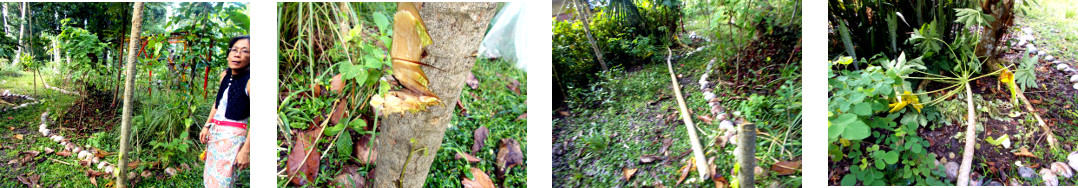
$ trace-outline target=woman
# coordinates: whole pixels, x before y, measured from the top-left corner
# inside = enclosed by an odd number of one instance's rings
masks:
[[[220,74],[221,80],[214,104],[211,107],[209,117],[200,134],[200,140],[207,145],[205,156],[204,183],[206,187],[231,187],[235,180],[234,176],[237,169],[247,168],[249,164],[249,140],[247,128],[250,113],[249,86],[250,71],[249,66],[250,57],[249,50],[249,36],[239,36],[231,39],[229,43],[228,64],[229,69]]]

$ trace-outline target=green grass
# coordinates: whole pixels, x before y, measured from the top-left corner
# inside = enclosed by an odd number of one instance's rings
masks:
[[[625,185],[630,187],[651,186],[658,184],[673,186],[681,174],[677,172],[692,156],[677,157],[691,150],[686,131],[678,112],[677,103],[671,90],[670,79],[666,63],[646,64],[641,69],[634,72],[626,72],[619,68],[615,68],[596,84],[596,89],[588,88],[571,89],[569,100],[572,117],[554,121],[556,139],[554,145],[565,143],[567,150],[560,161],[555,161],[554,184],[565,187],[580,187]],[[709,159],[714,156],[718,174],[732,180],[730,174],[734,161],[732,152],[735,147],[731,143],[722,148],[714,144],[719,133],[718,121],[711,124],[705,123],[695,117],[709,114],[706,102],[697,83],[712,55],[693,55],[673,64],[676,74],[683,74],[679,82],[694,122],[701,131],[700,140]],[[796,123],[789,135],[782,134],[789,128],[788,122],[776,121],[757,121],[761,132],[778,137],[770,138],[761,134],[757,140],[757,155],[760,167],[766,169],[777,160],[789,160],[800,155],[800,123]],[[673,138],[667,160],[648,164],[637,163],[641,155],[664,155],[659,152],[663,138]],[[780,176],[771,175],[757,178],[759,186],[769,185],[773,182],[782,182],[791,185],[800,185],[799,173],[792,176]],[[723,107],[732,112],[738,109],[743,100],[730,97],[721,97]],[[631,181],[621,180],[622,168],[638,169]],[[696,179],[691,185],[706,187],[714,186],[713,181]],[[747,98],[748,94],[738,94],[721,88],[717,95],[737,96]],[[778,117],[782,115],[769,111],[758,111],[761,117]],[[685,181],[699,177],[693,170]],[[677,118],[662,124],[663,119],[671,115]],[[723,62],[716,62],[716,67],[720,67]],[[781,98],[777,96],[767,96],[764,98]],[[562,168],[556,163],[563,163]]]
[[[33,74],[24,72],[16,76],[4,75],[0,77],[8,82],[0,84],[0,90],[10,90],[15,93],[29,95],[39,100],[41,103],[24,108],[0,114],[0,145],[14,147],[10,149],[0,149],[0,173],[6,174],[0,177],[0,187],[25,187],[16,177],[20,175],[40,175],[39,184],[44,186],[77,187],[92,186],[86,172],[90,167],[79,166],[75,156],[64,157],[52,154],[36,156],[32,162],[13,165],[7,165],[8,160],[18,159],[20,151],[41,151],[46,147],[58,150],[64,149],[59,144],[41,135],[37,130],[41,113],[48,110],[52,119],[56,119],[60,113],[68,109],[79,97],[43,88],[39,81],[36,96],[32,84]],[[140,187],[197,187],[202,186],[202,163],[197,161],[198,152],[188,152],[176,157],[181,163],[198,164],[190,170],[180,172],[177,176],[159,180],[153,177],[141,181],[133,185]],[[59,129],[62,125],[49,124],[49,128],[68,138],[73,142],[82,145],[91,144],[91,139],[97,139],[98,147],[103,150],[111,152],[118,152],[116,141],[110,139],[118,139],[118,128],[93,136],[89,135],[79,136],[69,131]],[[149,170],[160,175],[167,177],[160,168],[150,169],[144,164],[130,172],[140,173],[144,170]],[[98,185],[103,187],[115,179],[110,176],[101,176],[96,178]],[[151,160],[152,156],[142,155],[138,152],[132,151],[132,157],[140,159],[144,161]],[[248,173],[241,173],[238,186],[244,186],[248,184]],[[104,159],[114,164],[118,161],[117,155],[111,155]],[[54,76],[44,75],[45,80],[58,80]],[[21,140],[14,138],[16,134],[22,134],[25,138]],[[58,81],[54,81],[49,84],[60,88]],[[70,164],[64,164],[49,159],[56,159]],[[63,88],[69,90],[74,88]]]
[[[1077,58],[1074,54],[1078,53],[1078,17],[1075,17],[1075,12],[1078,11],[1078,2],[1067,0],[1038,0],[1039,5],[1032,5],[1026,15],[1018,15],[1014,29],[1020,29],[1023,27],[1030,27],[1035,31],[1034,35],[1037,39],[1035,45],[1039,48],[1047,50],[1050,54],[1066,61],[1073,61]]]
[[[501,187],[527,187],[527,176],[526,169],[519,166],[513,168],[506,176],[503,184],[499,184],[495,175],[495,162],[499,141],[504,138],[510,138],[519,142],[527,162],[527,118],[518,120],[518,116],[527,112],[527,75],[525,71],[514,68],[512,63],[503,61],[491,61],[479,60],[471,71],[479,81],[478,89],[472,89],[466,85],[461,94],[461,100],[467,112],[467,117],[461,116],[458,107],[451,122],[452,127],[447,129],[441,146],[433,163],[425,184],[426,187],[460,187],[460,177],[467,173],[469,168],[477,168],[482,169]],[[474,138],[473,131],[482,125],[486,126],[490,132],[484,146],[477,155],[482,161],[476,164],[469,164],[463,160],[457,160],[453,158],[457,151],[470,153]],[[512,79],[519,82],[520,95],[516,94],[505,86],[510,84]],[[477,98],[472,97],[473,93]]]

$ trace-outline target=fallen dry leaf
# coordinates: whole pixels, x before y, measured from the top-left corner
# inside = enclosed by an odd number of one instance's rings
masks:
[[[558,113],[558,114],[562,116],[570,116],[570,113],[567,111],[561,110],[556,112]]]
[[[56,152],[56,156],[71,157],[71,151],[58,151],[60,152]]]
[[[33,175],[27,175],[23,174],[25,175],[20,175],[16,178],[21,182],[29,187],[41,187],[38,183],[39,179],[40,181],[40,176],[35,174]]]
[[[96,186],[98,185],[96,179],[96,177],[90,177],[90,178],[89,182],[90,181],[92,185]]]
[[[472,72],[468,72],[468,77],[466,81],[466,84],[472,89],[477,89],[478,87],[479,81]]]
[[[643,155],[639,157],[640,162],[643,163],[649,163],[660,160],[663,160],[663,158],[659,156],[653,155]]]
[[[368,146],[374,146],[370,144],[371,140],[371,134],[362,134],[354,144],[354,153],[355,157],[359,159],[360,164],[369,164],[373,162],[377,159],[378,155],[377,150],[374,148]]]
[[[23,140],[24,136],[25,135],[20,134],[16,134],[14,137],[19,140]]]
[[[499,145],[499,149],[496,160],[496,175],[499,177],[504,177],[504,175],[508,173],[511,168],[517,165],[522,165],[524,161],[522,152],[520,148],[520,144],[515,140],[511,138],[506,138],[501,140]]]
[[[346,165],[342,169],[341,173],[336,175],[330,184],[336,187],[365,187],[366,182],[365,178],[358,173],[358,166],[352,165]]]
[[[509,79],[510,83],[505,87],[507,87],[516,94],[519,95],[520,93],[520,91],[519,86],[521,85],[519,81],[515,79]]]
[[[711,124],[713,119],[711,117],[703,115],[699,115],[697,118],[701,120],[705,123],[707,124]]]
[[[335,93],[340,93],[340,92],[344,87],[344,81],[342,80],[343,76],[342,74],[336,74],[332,79],[330,84],[331,88],[329,89]]]
[[[471,168],[470,171],[475,180],[470,179],[466,177],[462,177],[461,183],[463,187],[468,188],[495,188],[494,184],[488,175],[487,175],[481,170],[477,168]]]
[[[473,145],[471,149],[473,155],[476,155],[481,148],[485,146],[485,140],[486,140],[489,133],[489,129],[482,125],[480,127],[473,131]]]
[[[679,171],[680,176],[677,180],[675,184],[676,188],[687,176],[692,169],[695,169],[695,160],[694,158],[690,158],[687,164],[680,168]]]
[[[716,188],[725,188],[729,186],[728,180],[725,177],[716,175],[711,179],[715,182]]]
[[[469,154],[461,152],[457,152],[457,153],[454,158],[459,160],[460,159],[466,159],[467,162],[472,163],[477,163],[481,161],[482,160],[478,158]]]
[[[1020,151],[1013,153],[1017,156],[1026,157],[1034,158],[1038,158],[1030,152],[1028,150],[1026,147],[1023,147],[1018,150]]]
[[[348,105],[346,104],[347,102],[343,100],[340,100],[337,104],[335,108],[329,118],[330,118],[330,125],[334,125],[338,124],[339,121],[346,116],[347,116],[346,113]],[[361,120],[357,120],[355,121],[359,121]]]
[[[622,169],[623,173],[623,176],[625,180],[630,180],[638,169],[634,168],[630,169],[628,168],[624,168]]]
[[[315,138],[313,135],[318,134],[317,132],[309,131],[298,134],[287,161],[287,169],[288,173],[294,176],[291,180],[291,184],[302,186],[315,181],[319,167],[318,159],[320,159],[320,152],[311,152],[309,158],[304,158],[309,150],[307,149],[318,151],[317,146],[312,143]]]
[[[776,174],[781,176],[786,175],[790,175],[795,173],[799,170],[801,165],[801,161],[779,161],[781,162],[777,162],[772,165],[770,170]]]
[[[516,118],[516,121],[525,120],[526,120],[527,116],[527,114],[525,111],[525,113],[521,115]]]

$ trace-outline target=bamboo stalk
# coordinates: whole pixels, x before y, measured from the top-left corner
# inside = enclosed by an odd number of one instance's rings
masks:
[[[679,84],[678,83],[671,64],[672,51],[668,48],[668,55],[667,62],[668,68],[671,78],[672,84],[679,107],[681,116],[686,126],[693,152],[697,168],[701,180],[708,176],[707,166],[705,163],[706,159],[698,138],[695,127],[688,112],[686,105],[681,93]]]
[[[967,96],[967,112],[968,116],[967,121],[967,126],[964,151],[963,154],[963,158],[959,169],[959,173],[957,179],[957,186],[968,186],[969,182],[969,178],[975,146],[976,139],[975,134],[976,118],[973,105],[971,88],[969,83],[965,83],[965,88]]]

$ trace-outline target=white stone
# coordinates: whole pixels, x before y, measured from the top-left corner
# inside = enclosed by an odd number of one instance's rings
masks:
[[[1057,186],[1059,185],[1059,181],[1056,174],[1050,170],[1048,169],[1042,169],[1040,172],[1042,179],[1045,183],[1046,186]]]
[[[1069,68],[1069,65],[1065,64],[1057,64],[1056,67],[1056,69],[1062,71],[1066,69],[1067,68]]]
[[[107,166],[109,166],[109,163],[106,161],[102,161],[99,163],[98,164],[97,168],[99,169],[103,169]]]
[[[1074,173],[1070,167],[1068,166],[1070,165],[1060,162],[1055,162],[1051,164],[1051,170],[1056,174],[1064,177],[1069,179],[1069,178],[1073,177]]]
[[[945,170],[946,178],[952,181],[955,181],[958,175],[958,171],[959,165],[958,163],[951,161],[953,162],[947,162],[945,165]]]
[[[1038,51],[1037,54],[1039,56],[1043,56],[1047,55],[1047,52],[1046,52],[1042,50]]]
[[[1073,169],[1078,169],[1078,151],[1077,151],[1070,153],[1068,156],[1068,163],[1071,167]],[[1078,84],[1076,84],[1075,87],[1078,88]]]
[[[1047,55],[1045,59],[1047,61],[1051,61],[1055,60],[1055,57],[1051,55]]]
[[[100,158],[96,156],[94,156],[91,160],[92,163],[96,163],[95,164],[100,162]]]
[[[702,95],[704,95],[704,99],[706,100],[710,100],[716,97],[714,93],[710,92],[706,92]]]
[[[92,155],[91,153],[84,150],[78,152],[77,158],[80,160],[84,160]]]
[[[1074,86],[1073,84],[1073,88],[1077,90],[1078,90],[1078,84],[1077,82]],[[1078,165],[1074,165],[1074,166],[1078,166]]]
[[[1069,80],[1072,82],[1078,82],[1078,74],[1074,75],[1073,74]]]
[[[113,171],[115,171],[115,168],[113,166],[109,166],[105,168],[104,171],[104,172],[109,174],[113,174]]]

